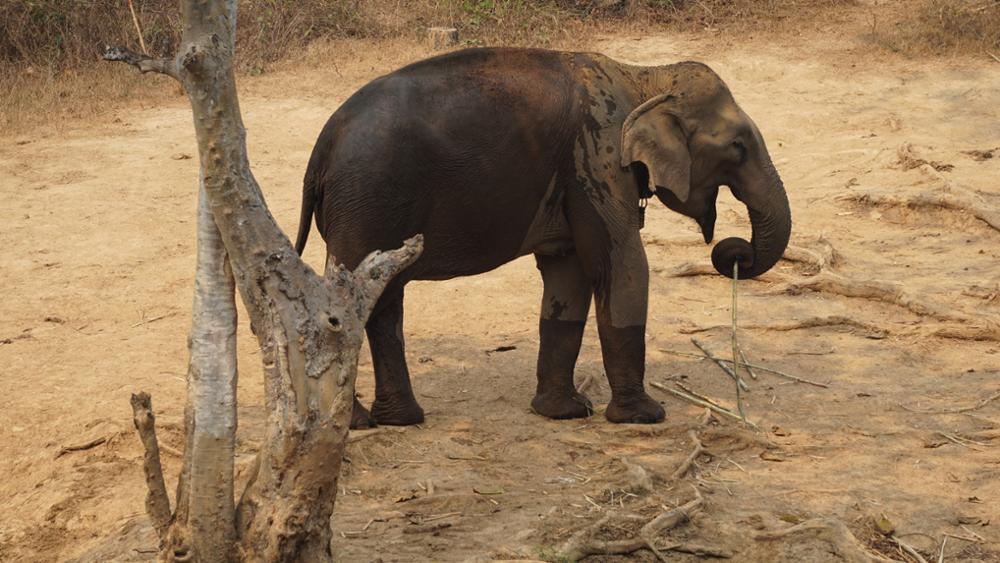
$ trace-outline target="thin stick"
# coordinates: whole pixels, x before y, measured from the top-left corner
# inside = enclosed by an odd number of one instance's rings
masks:
[[[173,315],[173,313],[166,314],[155,317],[149,319],[145,319],[134,324],[129,327],[131,328],[135,328],[142,325],[149,324],[162,319],[169,317]]]
[[[747,359],[740,345],[737,342],[737,348],[743,366],[754,380],[758,379],[756,374]]]
[[[764,366],[758,364],[742,363],[746,367],[751,367],[758,370],[769,373],[795,381],[806,384],[822,388],[829,388],[828,384],[823,383],[799,377]],[[682,356],[703,359],[707,359],[702,355],[666,349],[660,349],[661,352]],[[731,360],[717,359],[717,362],[731,363]],[[929,412],[925,414],[934,414]]]
[[[939,563],[943,563],[945,555],[945,548],[947,543],[948,537],[947,533],[942,537],[942,541],[940,547],[939,555],[937,561]]]
[[[737,382],[737,385],[741,386],[746,392],[750,389],[743,381],[724,361],[717,358],[708,351],[697,339],[693,338],[691,340],[705,355],[707,357],[717,364],[726,373]]]
[[[738,315],[737,311],[738,279],[738,261],[735,261],[733,265],[732,298],[732,319],[731,342],[733,361],[732,359],[734,373],[737,374],[736,383],[736,396],[738,412],[743,420],[746,420],[746,416],[742,402],[739,374],[740,364],[737,336],[737,325]]]
[[[152,411],[150,394],[143,392],[132,395],[130,400],[133,411],[133,421],[145,450],[143,465],[148,490],[145,502],[148,515],[161,540],[165,540],[171,521],[171,512],[160,460],[158,443],[155,431],[155,418]]]
[[[747,419],[742,419],[738,414],[726,409],[710,403],[708,403],[681,391],[670,388],[660,383],[655,382],[650,382],[650,386],[672,394],[691,403],[707,408],[715,412],[744,423],[750,427],[755,429],[759,428],[756,425]]]
[[[987,541],[982,536],[976,533],[963,524],[960,524],[960,527],[973,537],[977,538],[981,543],[985,543]]]
[[[962,535],[952,534],[946,532],[942,534],[946,537],[949,537],[953,538],[958,539],[972,543],[981,543],[980,540],[973,537],[961,536]]]
[[[143,55],[148,53],[144,40],[143,35],[136,13],[134,9],[132,0],[127,0],[128,7],[131,13],[131,15],[139,40]]]
[[[988,51],[986,51],[987,56],[988,55],[997,62],[1000,63],[1000,57]]]
[[[920,563],[928,563],[924,557],[912,547],[898,539],[897,537],[892,537],[896,544],[901,548],[908,554],[916,559]]]
[[[963,413],[973,411],[983,407],[995,400],[1000,399],[1000,392],[998,392],[984,399],[983,399],[973,406],[969,407],[935,410],[919,410],[900,404],[901,407],[908,411],[920,414],[950,414]]]
[[[87,442],[82,444],[62,447],[54,458],[58,458],[67,453],[77,451],[82,451],[91,449],[108,441],[108,437],[104,436]]]
[[[706,402],[724,409],[730,410],[725,407],[717,402],[706,396],[701,394],[694,391],[690,388],[683,384],[679,382],[674,382],[676,386],[690,395],[702,400]]]

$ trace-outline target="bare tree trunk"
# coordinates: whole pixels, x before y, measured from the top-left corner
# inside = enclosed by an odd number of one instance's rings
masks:
[[[182,473],[179,481],[175,514],[163,548],[176,558],[193,552],[200,561],[228,561],[233,558],[235,531],[234,478],[234,447],[237,422],[236,403],[237,374],[235,285],[222,240],[206,200],[203,176],[199,182],[197,261],[192,315],[193,319],[189,342],[188,396],[185,411],[186,445]]]
[[[249,166],[232,65],[236,15],[236,0],[182,0],[183,35],[177,59],[157,60],[119,48],[107,48],[105,59],[128,62],[144,72],[161,72],[181,80],[192,106],[201,160],[204,198],[199,215],[199,261],[187,410],[188,442],[178,493],[178,508],[160,554],[163,560],[223,561],[238,554],[249,561],[331,561],[329,525],[353,402],[357,360],[368,315],[389,280],[418,257],[422,249],[422,238],[411,239],[399,250],[369,255],[352,274],[330,262],[325,277],[318,276],[301,260],[269,212]],[[257,460],[256,470],[233,513],[232,462],[235,425],[235,372],[233,288],[224,263],[227,254],[262,352],[268,420],[266,440]]]

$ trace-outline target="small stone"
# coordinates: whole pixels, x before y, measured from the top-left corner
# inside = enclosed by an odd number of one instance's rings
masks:
[[[190,159],[193,157],[191,155],[184,153],[175,153],[170,156],[171,159],[176,160],[185,160]]]

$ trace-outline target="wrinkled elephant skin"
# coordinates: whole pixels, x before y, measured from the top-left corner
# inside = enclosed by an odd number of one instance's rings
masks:
[[[544,282],[534,411],[550,418],[581,418],[593,413],[591,402],[574,388],[573,373],[591,301],[595,302],[598,331],[612,398],[604,414],[611,422],[654,423],[664,419],[664,410],[644,389],[648,267],[640,236],[640,199],[653,194],[669,208],[698,222],[707,243],[712,241],[718,188],[725,185],[749,208],[753,240],[728,239],[717,246],[711,259],[719,272],[730,276],[737,260],[741,279],[760,275],[775,264],[786,247],[792,226],[786,193],[756,126],[737,104],[721,79],[704,64],[688,62],[656,67],[629,66],[597,54],[521,49],[467,49],[416,63],[370,82],[345,102],[327,122],[315,146],[305,175],[302,220],[296,246],[302,252],[314,217],[329,254],[352,270],[368,252],[395,248],[412,235],[423,233],[426,248],[421,258],[394,281],[382,297],[367,327],[377,383],[370,415],[357,403],[354,426],[418,424],[425,417],[413,394],[405,360],[403,332],[403,289],[408,280],[439,280],[484,273],[525,254],[534,254]]]

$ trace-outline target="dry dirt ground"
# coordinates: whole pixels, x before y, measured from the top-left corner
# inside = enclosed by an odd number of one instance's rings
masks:
[[[530,257],[477,277],[409,286],[405,329],[415,390],[428,415],[421,427],[380,429],[351,443],[334,519],[336,556],[343,561],[440,561],[551,558],[573,533],[610,515],[598,538],[630,538],[641,522],[701,494],[705,504],[693,519],[656,539],[661,548],[681,543],[745,561],[862,561],[865,553],[914,562],[873,522],[935,562],[945,536],[945,561],[999,561],[1000,552],[1000,400],[986,400],[1000,392],[1000,186],[1000,64],[967,60],[907,61],[871,51],[851,33],[829,32],[821,38],[791,35],[736,45],[703,36],[643,36],[596,40],[591,46],[622,60],[649,65],[693,57],[714,66],[761,129],[788,187],[795,223],[791,258],[760,280],[741,282],[741,339],[749,360],[830,385],[825,389],[758,372],[743,400],[756,432],[721,417],[698,429],[703,410],[653,388],[668,410],[667,422],[653,426],[611,425],[599,414],[588,420],[550,421],[528,412],[533,390],[540,281]],[[193,261],[196,160],[189,110],[180,97],[167,108],[122,108],[96,121],[42,129],[0,139],[0,240],[4,296],[0,313],[0,561],[148,560],[155,548],[142,507],[141,447],[132,430],[127,396],[138,389],[152,392],[163,443],[179,451]],[[241,83],[252,162],[273,211],[287,233],[297,228],[300,180],[313,141],[330,112],[365,81],[426,53],[403,45],[346,45],[342,60],[362,61],[277,71]],[[647,379],[672,388],[679,382],[732,408],[734,386],[715,365],[666,351],[695,352],[692,335],[721,356],[729,349],[730,281],[700,274],[710,255],[693,224],[653,202],[644,233],[652,269]],[[245,468],[261,438],[263,414],[259,359],[250,333],[241,329],[239,468]],[[594,326],[590,326],[576,372],[601,412],[609,397]],[[749,235],[745,212],[727,192],[721,198],[717,236]],[[686,477],[670,477],[694,447],[688,429],[696,429],[706,449]],[[357,383],[366,401],[372,397],[371,362],[365,359]],[[645,493],[626,461],[645,470],[653,489]],[[165,456],[171,483],[180,464],[176,451]],[[322,261],[316,235],[306,257],[318,266]],[[101,439],[105,442],[80,452],[62,449]],[[667,560],[707,557],[665,550]],[[638,551],[630,559],[653,561],[651,551]],[[790,529],[787,535],[767,541],[766,534]]]

